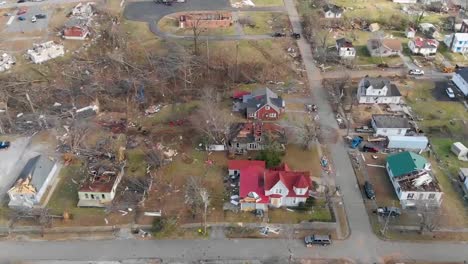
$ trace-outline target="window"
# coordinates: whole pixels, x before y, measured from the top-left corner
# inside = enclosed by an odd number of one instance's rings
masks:
[[[91,194],[91,199],[95,199],[94,194]]]
[[[268,106],[265,106],[266,111],[267,110],[270,110],[270,106],[266,105]]]
[[[236,147],[239,148],[240,147],[240,143],[236,143]]]
[[[276,117],[276,113],[271,113],[270,112],[269,117],[274,118]]]
[[[399,193],[401,192],[401,188],[399,186],[397,189],[398,194]]]
[[[431,193],[430,195],[429,193],[428,199],[432,200],[435,199],[435,195],[437,195],[435,193]]]
[[[276,194],[281,194],[282,192],[282,190],[280,189],[276,189]]]
[[[414,193],[408,193],[407,195],[407,199],[410,200],[414,199]]]
[[[88,199],[89,199],[89,196],[86,192],[85,194],[85,198]]]
[[[102,199],[105,199],[105,194],[100,195],[102,196]]]

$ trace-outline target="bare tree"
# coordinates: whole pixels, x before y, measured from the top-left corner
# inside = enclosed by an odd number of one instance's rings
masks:
[[[301,145],[304,149],[310,149],[313,145],[313,143],[317,141],[318,133],[319,126],[312,117],[304,117],[306,118],[294,122],[292,134],[288,136],[290,141],[295,144]]]
[[[206,227],[207,212],[208,206],[210,203],[210,196],[207,189],[203,187],[202,183],[201,183],[200,179],[193,176],[190,176],[186,185],[185,196],[185,202],[190,208],[194,217],[197,214],[202,210],[204,222],[204,231],[206,235],[206,231],[207,225]]]
[[[437,206],[432,206],[424,205],[422,206],[418,206],[418,215],[420,218],[419,226],[420,228],[419,230],[421,234],[424,234],[431,233],[440,226],[441,216],[441,209]]]
[[[89,130],[90,129],[86,126],[82,126],[74,124],[69,130],[68,133],[69,134],[68,139],[68,145],[69,145],[72,152],[74,152],[78,150],[86,137]]]
[[[198,55],[199,54],[198,43],[199,37],[201,33],[205,31],[205,28],[202,27],[202,20],[203,22],[201,15],[191,24],[191,28],[193,35],[194,53],[194,55]]]
[[[223,111],[223,107],[218,99],[216,90],[210,87],[207,87],[202,90],[201,102],[195,114],[191,119],[191,121],[195,129],[207,138],[208,143],[220,144],[224,144],[227,140],[229,129],[233,121],[233,119],[230,113]]]

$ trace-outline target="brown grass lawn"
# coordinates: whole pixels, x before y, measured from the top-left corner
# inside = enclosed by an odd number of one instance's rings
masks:
[[[315,147],[311,150],[305,150],[299,146],[295,145],[286,145],[286,153],[284,157],[283,162],[287,163],[292,170],[305,171],[310,171],[312,176],[320,177],[321,173],[320,157],[319,156],[317,147]]]

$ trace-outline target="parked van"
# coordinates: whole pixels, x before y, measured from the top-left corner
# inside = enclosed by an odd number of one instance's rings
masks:
[[[312,235],[310,236],[306,236],[304,240],[307,247],[310,247],[314,245],[318,245],[327,246],[331,244],[331,239],[329,235]]]

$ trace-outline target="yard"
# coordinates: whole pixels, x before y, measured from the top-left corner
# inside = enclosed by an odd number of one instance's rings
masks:
[[[267,7],[268,6],[280,6],[284,5],[283,0],[252,0],[255,6],[261,7],[263,6]],[[240,0],[230,0],[231,4],[237,3],[242,1]]]
[[[283,13],[275,12],[241,12],[239,15],[239,21],[248,21],[249,25],[245,25],[243,28],[244,33],[250,35],[254,35],[271,34],[275,32],[289,32],[289,20],[287,15]]]
[[[162,18],[158,23],[158,27],[164,32],[165,32],[177,35],[191,36],[195,35],[192,28],[179,28],[179,21],[177,16],[170,15]],[[214,28],[196,29],[200,31],[200,35],[234,35],[235,31],[234,26],[230,25],[232,26],[226,27]]]

